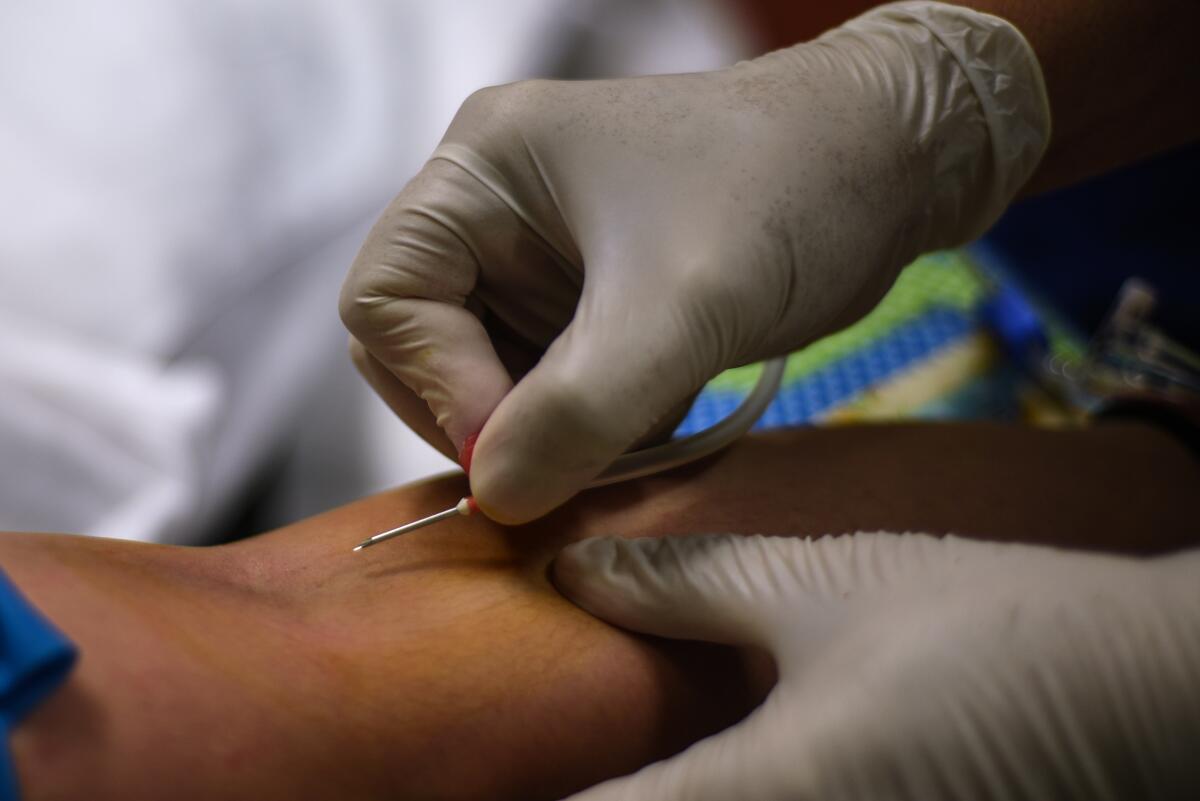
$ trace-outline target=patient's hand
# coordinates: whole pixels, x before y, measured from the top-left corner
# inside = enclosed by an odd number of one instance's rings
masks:
[[[777,534],[818,534],[865,529],[954,531],[970,536],[1146,551],[1178,548],[1192,536],[1188,509],[1200,472],[1186,452],[1165,436],[1137,425],[1116,425],[1088,432],[1052,433],[998,426],[905,426],[781,432],[749,439],[716,459],[664,476],[586,493],[555,514],[527,527],[506,530],[481,517],[459,518],[356,554],[349,549],[364,536],[452,504],[466,489],[461,478],[449,477],[385,493],[272,533],[214,549],[178,549],[102,540],[16,534],[0,538],[0,561],[20,588],[83,649],[73,678],[16,731],[13,746],[27,799],[54,798],[552,798],[657,759],[745,715],[771,685],[770,665],[729,650],[637,638],[592,619],[559,597],[546,580],[546,564],[565,543],[596,534],[639,536],[733,530]]]

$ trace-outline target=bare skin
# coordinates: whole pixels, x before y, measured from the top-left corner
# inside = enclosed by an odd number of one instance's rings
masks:
[[[11,742],[26,799],[285,799],[551,799],[661,757],[744,716],[770,688],[771,667],[750,653],[632,636],[594,620],[559,597],[546,578],[549,561],[565,543],[593,535],[668,536],[705,531],[810,535],[866,529],[914,530],[1147,553],[1168,551],[1196,543],[1193,510],[1200,466],[1174,439],[1141,424],[1112,424],[1091,430],[1058,433],[1003,426],[892,426],[784,431],[750,438],[716,459],[668,475],[583,494],[546,519],[508,530],[480,517],[460,518],[357,554],[349,550],[362,536],[451,504],[466,490],[462,477],[446,477],[384,493],[259,537],[210,549],[173,548],[107,540],[20,534],[0,535],[0,563],[19,588],[81,647],[82,659],[67,683],[18,728]]]

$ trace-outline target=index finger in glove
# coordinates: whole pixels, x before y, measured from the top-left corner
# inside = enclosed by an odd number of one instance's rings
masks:
[[[511,377],[498,357],[483,323],[465,305],[479,278],[480,264],[471,244],[478,234],[510,223],[511,211],[478,181],[456,165],[441,159],[429,162],[387,208],[364,243],[342,288],[339,313],[350,332],[377,361],[426,403],[456,449],[460,450],[468,437],[477,432],[512,385]]]
[[[368,384],[396,415],[414,432],[449,459],[456,460],[459,456],[458,451],[437,423],[428,405],[396,377],[357,340],[350,336],[349,350],[351,361]]]

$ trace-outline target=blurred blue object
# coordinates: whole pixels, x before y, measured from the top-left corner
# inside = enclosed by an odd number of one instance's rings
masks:
[[[0,801],[19,799],[16,773],[7,750],[8,734],[27,714],[59,686],[69,673],[77,657],[76,649],[68,639],[40,615],[0,570],[0,729],[5,741],[0,747]]]
[[[1091,335],[1103,320],[1126,277],[1140,276],[1157,290],[1161,302],[1155,317],[1169,335],[1196,351],[1200,345],[1200,238],[1196,233],[1196,222],[1200,217],[1200,143],[1015,205],[984,239],[1006,267],[1084,333]]]
[[[1019,365],[1028,366],[1045,356],[1049,346],[1048,340],[1037,314],[1020,290],[1010,284],[1001,284],[980,306],[979,313],[983,322],[996,336],[1009,358]]]

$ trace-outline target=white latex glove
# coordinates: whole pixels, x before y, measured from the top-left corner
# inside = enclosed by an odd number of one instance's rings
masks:
[[[356,361],[377,390],[413,428],[450,455],[478,433],[471,473],[472,490],[484,513],[504,523],[538,517],[571,496],[639,438],[663,423],[712,376],[728,367],[787,352],[854,321],[877,303],[902,266],[924,251],[968,241],[989,227],[1032,172],[1047,143],[1050,112],[1033,50],[1013,27],[998,18],[942,3],[910,2],[880,7],[813,41],[717,72],[592,82],[528,81],[477,92],[463,105],[432,158],[382,215],[352,267],[340,300]]]
[[[780,679],[766,702],[743,722],[663,762],[571,797],[571,801],[783,801],[994,799],[1192,799],[1200,797],[1200,551],[1152,561],[930,536],[861,534],[816,540],[726,536],[652,540],[588,540],[565,549],[554,565],[557,586],[582,607],[620,626],[656,635],[762,647],[775,655]]]

